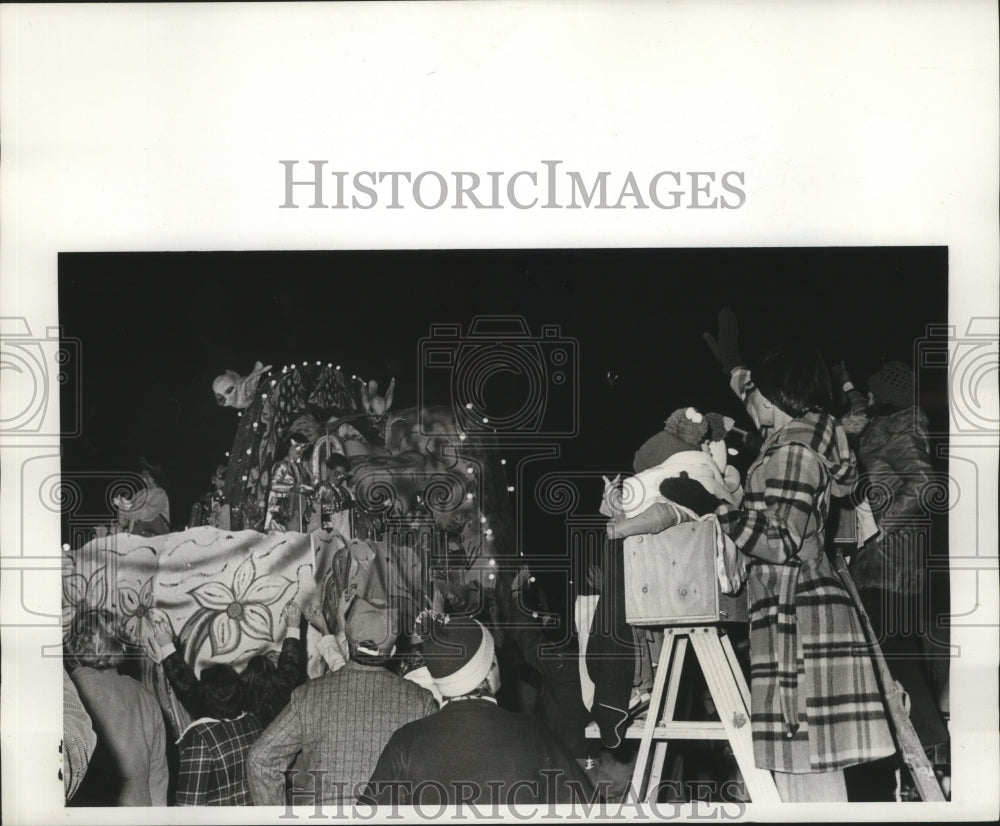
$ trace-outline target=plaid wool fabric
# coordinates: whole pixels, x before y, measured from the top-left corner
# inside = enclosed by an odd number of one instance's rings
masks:
[[[832,568],[823,546],[830,495],[844,496],[852,490],[858,474],[843,431],[827,413],[807,413],[769,436],[758,458],[748,470],[743,510],[724,505],[718,511],[720,522],[739,548],[754,559],[748,571],[751,647],[751,713],[757,767],[795,773],[831,771],[892,754],[895,750],[859,618],[848,593]]]
[[[349,662],[344,668],[308,682],[295,690],[288,705],[258,740],[247,759],[252,799],[256,805],[285,805],[285,770],[295,765],[294,788],[324,803],[353,802],[369,778],[384,747],[394,732],[405,724],[435,712],[437,706],[430,692],[382,667]]]
[[[180,765],[176,801],[177,806],[200,805],[252,805],[247,779],[245,762],[248,752],[261,733],[261,726],[254,714],[244,714],[233,720],[212,720],[196,721],[185,732],[181,741]]]

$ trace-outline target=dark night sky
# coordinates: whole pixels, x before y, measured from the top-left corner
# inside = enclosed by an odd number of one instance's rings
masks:
[[[245,375],[257,359],[279,366],[308,359],[330,361],[382,384],[397,377],[396,408],[417,403],[418,342],[434,323],[467,323],[478,314],[524,315],[532,332],[552,323],[578,342],[581,431],[544,470],[628,470],[632,454],[674,408],[691,404],[741,417],[741,411],[699,335],[715,328],[717,309],[728,303],[739,315],[742,353],[750,359],[769,345],[790,339],[815,343],[830,362],[844,357],[855,378],[861,381],[889,357],[912,362],[915,343],[929,324],[947,320],[947,250],[943,248],[817,248],[807,249],[432,251],[103,254],[62,254],[59,261],[60,322],[65,335],[81,340],[81,371],[63,389],[64,418],[76,393],[81,399],[83,435],[63,442],[63,472],[67,477],[132,470],[140,454],[165,465],[174,526],[182,528],[192,502],[208,488],[209,475],[231,445],[237,422],[235,411],[216,407],[210,384],[227,367]],[[922,383],[923,403],[934,420],[947,423],[942,387]],[[103,513],[103,486],[86,482],[77,516]],[[487,395],[495,401],[512,387],[498,383]],[[605,378],[609,369],[621,376],[612,387]]]

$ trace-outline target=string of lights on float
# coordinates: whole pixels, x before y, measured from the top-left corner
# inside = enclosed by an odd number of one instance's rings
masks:
[[[482,534],[487,542],[493,542],[495,533],[488,523],[487,517],[480,512],[479,520],[482,527]],[[287,376],[292,371],[298,370],[298,365],[294,363],[281,367],[281,376]],[[274,370],[267,372],[265,377],[270,383],[271,388],[275,387],[279,379],[274,377]],[[334,368],[333,362],[328,362],[327,367],[334,370],[342,377],[342,368],[339,364]],[[515,486],[509,483],[505,485],[508,494],[515,494]],[[351,380],[356,383],[365,383],[357,374],[351,374]],[[490,557],[487,564],[492,568],[496,568],[497,563],[495,557]],[[461,431],[458,435],[459,441],[467,441],[467,434]],[[470,491],[466,495],[467,501],[473,501],[475,497],[474,492]],[[491,571],[488,576],[489,581],[495,581],[497,575]],[[482,416],[482,423],[487,426],[490,422],[488,416]],[[471,477],[474,473],[474,467],[468,465],[467,472]],[[259,429],[259,423],[255,421],[251,426],[255,432]],[[500,465],[505,468],[507,464],[506,458],[500,458]],[[269,395],[265,392],[261,394],[261,400],[265,402]],[[244,483],[250,479],[247,474],[243,474],[241,478]],[[524,557],[524,551],[519,546],[517,555]],[[473,403],[466,403],[466,409],[473,410]],[[528,582],[535,583],[535,577],[530,575]],[[252,448],[247,448],[246,455],[252,455]],[[316,361],[315,366],[322,367],[322,361]],[[492,433],[496,436],[496,428],[491,428]],[[303,360],[302,367],[308,366],[307,362]],[[237,416],[242,417],[242,411],[237,411]],[[230,458],[228,450],[225,457]],[[507,482],[506,475],[503,481]]]

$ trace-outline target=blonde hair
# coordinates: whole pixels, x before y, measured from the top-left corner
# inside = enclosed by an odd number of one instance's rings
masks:
[[[64,657],[70,669],[82,666],[87,666],[100,670],[116,669],[122,662],[125,654],[125,647],[118,632],[117,624],[112,613],[104,609],[81,606],[74,615],[64,647]]]

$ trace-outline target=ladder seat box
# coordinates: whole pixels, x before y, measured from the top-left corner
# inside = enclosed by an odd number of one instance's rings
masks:
[[[626,620],[632,626],[662,626],[743,622],[748,622],[747,590],[744,586],[735,596],[721,593],[716,573],[715,527],[711,519],[683,523],[658,533],[627,537],[624,541],[624,581]]]

